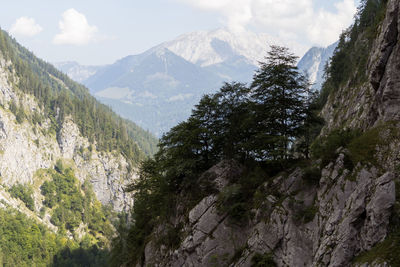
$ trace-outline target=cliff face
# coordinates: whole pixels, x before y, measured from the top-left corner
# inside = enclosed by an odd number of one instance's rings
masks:
[[[218,199],[225,188],[234,185],[235,177],[241,174],[242,167],[233,161],[224,161],[210,169],[204,176],[215,178],[213,182],[216,193],[205,197],[185,216],[173,217],[169,223],[176,227],[182,224],[181,243],[173,250],[157,243],[157,237],[166,231],[165,226],[160,226],[146,246],[143,266],[275,266],[378,266],[390,266],[390,261],[379,255],[364,260],[358,257],[361,253],[366,253],[390,236],[392,219],[395,215],[399,199],[395,197],[399,179],[398,166],[400,166],[400,137],[398,133],[400,114],[400,46],[399,42],[400,22],[400,2],[396,0],[389,0],[385,18],[381,25],[368,60],[368,82],[355,86],[344,86],[331,94],[322,112],[327,124],[322,132],[326,134],[333,129],[342,127],[363,129],[365,138],[354,145],[351,152],[345,148],[338,148],[333,159],[323,168],[318,183],[309,183],[311,173],[300,167],[294,168],[286,174],[279,175],[261,186],[258,190],[258,205],[251,210],[252,217],[245,224],[232,222],[229,216],[218,208]],[[355,155],[358,148],[364,157],[374,156],[372,161],[360,160],[354,167],[349,163],[348,154]],[[371,150],[364,151],[364,146]]]
[[[16,117],[10,110],[12,103],[23,108],[25,113],[30,114],[36,113],[42,114],[41,108],[32,96],[24,94],[12,85],[11,81],[15,81],[16,77],[11,62],[4,60],[0,52],[0,180],[3,187],[0,191],[17,183],[33,185],[38,182],[37,172],[42,169],[52,169],[58,159],[67,162],[74,170],[76,176],[82,184],[89,178],[97,198],[104,205],[111,205],[115,211],[129,211],[133,201],[131,196],[122,189],[135,178],[135,171],[129,169],[127,161],[121,154],[96,151],[94,143],[90,143],[88,139],[82,136],[77,125],[73,121],[71,117],[67,117],[62,124],[58,132],[51,131],[51,121],[47,118],[39,124],[32,124],[27,121],[17,122]],[[17,207],[11,198],[3,197],[5,201],[13,207]],[[41,201],[37,200],[37,211],[42,206]],[[35,193],[40,196],[40,191]],[[1,193],[8,195],[5,191]]]
[[[399,73],[400,67],[400,45],[399,40],[400,24],[399,7],[400,3],[397,1],[388,1],[386,15],[381,25],[373,44],[372,50],[369,55],[368,63],[366,72],[368,77],[367,81],[360,85],[347,85],[337,89],[337,91],[331,94],[322,112],[327,125],[323,131],[327,132],[331,129],[337,128],[344,125],[351,128],[361,128],[366,129],[377,125],[383,121],[398,120],[400,115],[399,100],[400,102],[400,77]]]
[[[158,248],[153,241],[146,245],[145,266],[211,266],[252,266],[256,254],[270,255],[278,266],[348,266],[359,253],[370,249],[377,243],[384,240],[387,234],[391,209],[396,202],[395,189],[395,174],[390,171],[382,173],[373,167],[357,166],[355,171],[348,170],[344,165],[345,153],[339,153],[338,159],[323,169],[319,186],[308,186],[303,171],[298,168],[288,175],[277,176],[272,182],[263,184],[263,200],[259,208],[252,210],[254,217],[247,225],[234,224],[227,215],[219,212],[217,206],[217,194],[208,196],[190,211],[188,219],[184,227],[184,238],[178,249],[169,252],[162,248]],[[208,171],[216,176],[219,183],[229,185],[232,178],[232,168],[237,168],[234,162],[222,162]],[[184,222],[185,218],[178,218],[176,222]],[[306,221],[305,217],[308,212],[312,215]]]

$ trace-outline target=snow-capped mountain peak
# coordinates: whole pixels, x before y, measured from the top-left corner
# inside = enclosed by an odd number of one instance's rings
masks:
[[[233,56],[244,56],[252,65],[258,65],[258,62],[263,59],[270,45],[288,45],[278,39],[265,34],[259,34],[251,32],[244,32],[236,33],[223,29],[219,29],[211,31],[200,31],[184,34],[171,41],[165,42],[158,46],[167,48],[174,53],[195,64],[205,67],[223,62]]]
[[[337,42],[325,48],[321,47],[314,47],[309,50],[298,63],[298,68],[303,72],[308,75],[310,82],[315,85],[313,87],[318,90],[320,89],[323,83],[324,79],[323,80],[325,66],[330,60],[334,52],[334,51],[338,44]]]

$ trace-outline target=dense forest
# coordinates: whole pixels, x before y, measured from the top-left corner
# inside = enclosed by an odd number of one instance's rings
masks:
[[[89,138],[90,143],[96,141],[97,151],[121,151],[132,164],[136,165],[147,156],[153,155],[156,150],[157,140],[149,132],[145,131],[135,124],[118,116],[108,107],[98,102],[95,98],[91,96],[86,88],[75,82],[59,71],[53,66],[39,59],[32,53],[20,45],[5,32],[0,30],[0,51],[5,60],[11,60],[17,79],[9,81],[20,91],[34,96],[43,110],[43,114],[36,113],[30,114],[17,103],[11,103],[10,109],[16,114],[17,121],[21,122],[25,119],[29,119],[33,123],[40,123],[47,119],[51,120],[53,132],[57,133],[66,116],[72,116],[74,122],[78,125],[82,135]]]
[[[189,119],[177,125],[161,138],[158,151],[153,158],[145,161],[141,167],[140,178],[129,189],[136,193],[131,225],[130,229],[122,229],[119,238],[115,240],[112,256],[113,264],[118,265],[125,263],[132,264],[142,262],[145,248],[157,226],[163,225],[165,229],[162,235],[156,239],[156,244],[171,248],[177,247],[181,242],[182,229],[169,224],[169,218],[186,214],[204,197],[213,192],[213,188],[201,174],[209,168],[223,160],[234,160],[246,170],[235,184],[218,194],[219,211],[227,213],[236,223],[245,223],[250,217],[249,211],[257,205],[257,188],[267,180],[283,171],[299,166],[305,169],[305,176],[310,184],[318,183],[324,165],[335,157],[337,148],[346,146],[355,151],[354,156],[344,159],[350,168],[370,156],[359,153],[360,132],[339,129],[326,136],[317,138],[324,123],[318,115],[332,91],[341,86],[365,82],[367,59],[374,39],[378,31],[378,27],[384,16],[386,1],[363,0],[360,6],[354,24],[341,35],[339,44],[330,63],[326,68],[326,79],[321,93],[313,92],[306,76],[300,73],[295,65],[296,59],[287,48],[272,46],[264,62],[260,63],[260,68],[254,75],[253,81],[249,86],[239,83],[227,83],[215,94],[205,95],[194,109]],[[307,221],[313,218],[315,210],[303,210],[298,220]],[[180,211],[175,209],[178,204]]]

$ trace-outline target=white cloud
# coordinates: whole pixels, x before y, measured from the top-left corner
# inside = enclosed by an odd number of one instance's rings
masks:
[[[41,26],[35,22],[35,19],[27,17],[21,17],[16,20],[16,21],[12,26],[10,30],[11,35],[15,35],[26,36],[31,37],[39,33],[43,30]]]
[[[353,0],[336,0],[333,11],[329,11],[325,9],[317,9],[314,4],[316,0],[205,0],[201,1],[197,0],[175,0],[203,10],[216,12],[220,14],[226,27],[234,31],[241,31],[247,28],[255,28],[260,31],[268,33],[287,41],[294,41],[325,46],[330,44],[337,40],[341,32],[351,24],[356,10],[356,6]]]
[[[190,98],[194,95],[192,94],[179,94],[174,96],[173,96],[168,99],[167,102],[183,101],[186,99]]]
[[[80,13],[72,8],[67,10],[63,13],[62,18],[59,22],[60,33],[59,33],[54,37],[53,42],[55,44],[81,45],[85,45],[91,42],[96,41],[97,35],[98,30],[96,26],[90,26],[84,14]]]

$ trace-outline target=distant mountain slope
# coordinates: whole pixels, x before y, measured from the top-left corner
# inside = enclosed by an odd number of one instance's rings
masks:
[[[191,109],[203,94],[211,92],[222,84],[222,79],[217,75],[176,55],[165,48],[157,48],[136,56],[129,56],[101,69],[94,75],[84,82],[91,90],[91,92],[103,102],[109,105],[121,115],[134,121],[143,127],[158,135],[167,130],[173,125],[187,117]]]
[[[125,57],[113,64],[99,69],[96,73],[83,82],[99,100],[109,105],[121,115],[134,121],[144,128],[149,130],[159,136],[164,132],[168,131],[172,126],[188,117],[192,108],[199,100],[203,94],[214,92],[226,81],[234,81],[249,82],[257,68],[257,61],[262,59],[268,46],[277,42],[266,35],[259,35],[251,33],[235,34],[222,29],[208,32],[196,32],[183,35],[174,40],[163,43],[139,55]]]
[[[258,65],[258,61],[263,60],[269,45],[288,45],[265,34],[257,34],[249,32],[233,33],[224,29],[220,29],[212,31],[200,31],[182,35],[173,40],[158,45],[141,54],[122,58],[113,64],[99,68],[83,82],[100,101],[109,105],[119,114],[137,123],[142,127],[149,130],[158,136],[167,131],[174,125],[188,117],[192,108],[199,100],[202,95],[214,92],[225,82],[233,81],[250,82]],[[79,78],[78,74],[87,74],[94,70],[89,67],[64,64],[58,65],[71,77]],[[302,48],[297,48],[293,45],[289,45],[297,54],[301,53]]]
[[[66,74],[72,79],[78,82],[82,82],[87,79],[91,76],[95,74],[102,66],[90,66],[80,65],[79,63],[72,61],[69,61],[65,62],[58,62],[54,63],[55,68],[56,67],[64,73]]]
[[[298,64],[298,68],[309,75],[310,81],[315,89],[320,90],[322,86],[324,80],[323,75],[324,75],[325,65],[328,63],[334,52],[334,51],[338,44],[336,41],[335,43],[325,48],[317,47],[313,47],[309,50],[306,53],[301,59]]]

